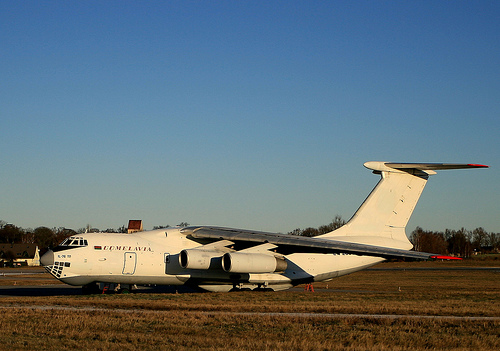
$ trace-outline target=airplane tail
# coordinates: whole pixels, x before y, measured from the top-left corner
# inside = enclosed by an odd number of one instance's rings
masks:
[[[369,169],[373,170],[373,173],[381,175],[381,179],[350,220],[342,227],[329,233],[322,235],[323,238],[331,238],[337,240],[404,249],[411,249],[412,245],[406,236],[405,228],[417,203],[430,175],[436,174],[435,170],[471,168],[489,167],[483,165],[467,164],[406,163],[368,162],[363,165]]]

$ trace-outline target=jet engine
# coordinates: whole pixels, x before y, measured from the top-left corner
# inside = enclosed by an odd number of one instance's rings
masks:
[[[222,265],[224,271],[234,273],[265,273],[280,272],[286,270],[287,266],[287,262],[283,259],[270,254],[248,253],[232,252],[223,254]]]
[[[198,249],[185,249],[180,252],[179,258],[179,262],[182,268],[193,269],[205,269],[213,268],[214,261],[220,261],[222,257],[223,252],[219,251]],[[219,270],[220,268],[220,262],[219,264]]]

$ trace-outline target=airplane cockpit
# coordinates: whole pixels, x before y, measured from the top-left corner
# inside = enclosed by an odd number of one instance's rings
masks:
[[[88,241],[82,237],[72,236],[67,238],[56,247],[54,249],[50,250],[42,256],[41,261],[47,271],[57,278],[61,278],[63,272],[63,268],[69,268],[71,265],[70,261],[71,257],[71,252],[67,252],[66,250],[80,248],[88,246]]]
[[[81,247],[88,246],[88,243],[86,239],[79,237],[71,237],[67,238],[61,243],[57,246],[70,247]]]
[[[56,252],[70,249],[84,247],[88,246],[88,244],[87,240],[81,237],[77,237],[74,236],[67,238],[52,250],[52,251]]]

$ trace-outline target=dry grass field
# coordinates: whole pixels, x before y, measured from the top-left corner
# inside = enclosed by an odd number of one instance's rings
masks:
[[[0,333],[2,350],[57,349],[135,350],[142,349],[190,350],[195,349],[222,350],[230,349],[257,350],[269,349],[284,350],[493,350],[500,349],[500,275],[499,270],[413,270],[417,268],[481,266],[500,266],[498,260],[472,263],[442,262],[386,263],[378,265],[379,270],[363,271],[324,283],[314,285],[315,293],[296,289],[292,291],[272,292],[149,294],[73,296],[29,297],[0,296]],[[19,280],[15,284],[52,283],[56,282],[46,275],[32,275]],[[399,315],[404,317],[380,318],[373,316],[331,316],[337,313]],[[437,318],[429,316],[497,317],[493,320]],[[13,284],[13,276],[0,277],[0,285]]]

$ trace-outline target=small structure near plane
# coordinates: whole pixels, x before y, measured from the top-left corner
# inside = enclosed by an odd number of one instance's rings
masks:
[[[128,227],[128,231],[127,231],[129,234],[137,232],[141,232],[143,231],[143,227],[142,220],[129,220]]]
[[[299,284],[325,281],[361,270],[390,258],[412,258],[417,259],[448,258],[430,253],[411,251],[412,245],[405,234],[405,228],[428,179],[437,170],[488,167],[483,165],[469,164],[413,163],[368,162],[363,165],[381,177],[379,182],[350,220],[342,227],[324,235],[308,237],[221,227],[203,226],[175,227],[135,233],[129,235],[106,233],[91,233],[72,236],[42,257],[41,262],[54,277],[68,284],[84,286],[85,291],[94,291],[98,285],[106,289],[110,287],[130,290],[135,284],[186,285],[210,291],[253,290],[283,290]]]
[[[36,244],[0,244],[0,266],[4,266],[8,265],[19,266],[23,265],[28,266],[40,266],[40,250]]]

